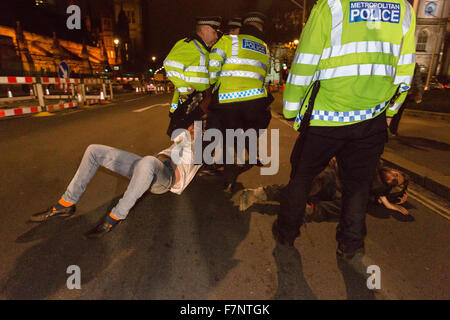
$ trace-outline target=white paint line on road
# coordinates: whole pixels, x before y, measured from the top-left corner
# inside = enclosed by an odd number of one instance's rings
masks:
[[[421,195],[410,188],[408,191],[409,196],[423,205],[432,211],[440,215],[448,220],[450,220],[450,211],[445,208],[441,206],[434,201],[426,197]]]
[[[135,99],[124,100],[124,102],[129,102],[133,101],[138,100],[144,97],[143,95],[142,97],[134,98]]]
[[[161,106],[169,106],[169,104],[167,103],[165,104],[157,104],[146,107],[139,109],[134,110],[131,112],[142,112],[156,107]]]

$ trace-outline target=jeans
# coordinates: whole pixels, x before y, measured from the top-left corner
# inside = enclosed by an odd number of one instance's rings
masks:
[[[135,154],[107,146],[94,144],[89,146],[86,150],[79,167],[62,198],[66,201],[72,203],[76,204],[85,190],[87,185],[94,175],[99,167],[102,166],[106,168],[131,179],[126,191],[118,203],[112,210],[111,214],[120,219],[125,219],[129,212],[136,202],[148,189],[155,194],[161,194],[169,191],[175,181],[175,172],[169,160],[163,162],[153,156],[148,156],[142,157]]]

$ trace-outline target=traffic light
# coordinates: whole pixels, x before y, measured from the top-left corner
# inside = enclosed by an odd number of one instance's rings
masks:
[[[150,68],[148,71],[151,73],[153,73],[153,69]]]
[[[287,70],[287,65],[288,64],[284,63],[282,65],[283,70]]]

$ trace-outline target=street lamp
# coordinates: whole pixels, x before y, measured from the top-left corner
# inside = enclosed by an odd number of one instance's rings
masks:
[[[153,57],[151,58],[154,63],[156,59],[156,57],[155,56],[151,56]]]
[[[293,41],[295,45],[298,45],[299,41],[300,40],[296,39]]]

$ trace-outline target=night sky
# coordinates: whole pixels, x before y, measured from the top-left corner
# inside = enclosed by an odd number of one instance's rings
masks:
[[[143,57],[157,56],[160,64],[175,42],[191,34],[195,25],[195,17],[202,16],[218,15],[223,17],[223,22],[226,23],[228,19],[238,16],[242,17],[250,11],[258,10],[264,12],[268,17],[266,32],[270,41],[276,42],[283,41],[283,36],[287,39],[297,38],[300,32],[297,27],[286,34],[276,34],[273,29],[272,17],[280,12],[301,11],[289,0],[162,0],[142,0],[144,13],[144,34],[145,50]],[[0,24],[15,27],[15,20],[21,20],[24,30],[43,34],[51,37],[54,30],[59,38],[80,42],[90,37],[86,30],[76,31],[69,31],[66,27],[66,20],[68,16],[65,11],[69,0],[56,0],[56,5],[47,10],[40,9],[34,5],[35,0],[0,0]],[[97,7],[106,0],[89,0],[91,6]]]

